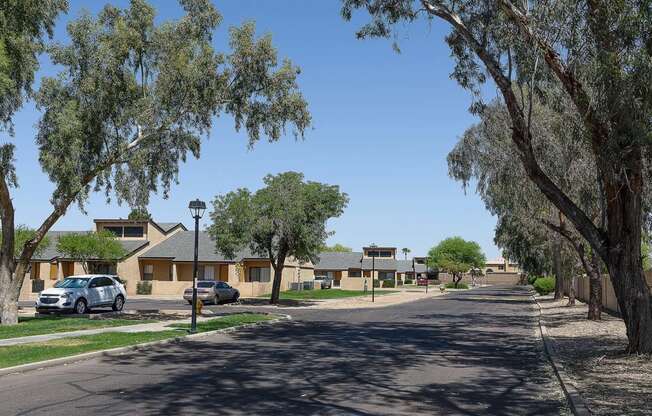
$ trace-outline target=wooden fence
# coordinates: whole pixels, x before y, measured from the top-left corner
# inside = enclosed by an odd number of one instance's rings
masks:
[[[602,275],[602,304],[605,309],[613,312],[620,313],[620,311],[615,293],[612,284],[608,275]],[[579,277],[575,279],[575,288],[576,298],[588,304],[590,294],[589,289],[589,281],[588,277]],[[649,285],[652,289],[652,271],[648,271],[646,274],[646,279]],[[564,281],[564,292],[568,294],[570,286],[570,281]]]

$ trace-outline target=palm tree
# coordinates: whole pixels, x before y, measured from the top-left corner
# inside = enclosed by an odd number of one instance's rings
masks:
[[[407,260],[407,255],[412,251],[408,248],[402,248],[402,251],[405,256],[405,260]]]

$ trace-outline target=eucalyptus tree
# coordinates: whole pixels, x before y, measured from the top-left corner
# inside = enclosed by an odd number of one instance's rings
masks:
[[[230,51],[218,52],[212,47],[212,37],[222,18],[210,0],[180,0],[185,13],[179,20],[156,23],[155,9],[143,0],[133,0],[125,10],[107,4],[97,16],[85,13],[67,25],[69,42],[49,47],[49,54],[59,73],[55,76],[43,78],[36,99],[37,106],[42,112],[37,131],[38,162],[53,184],[54,190],[50,198],[51,212],[36,229],[33,238],[26,241],[17,257],[12,256],[14,207],[11,195],[17,184],[14,167],[13,142],[3,145],[0,184],[0,203],[3,229],[0,265],[0,317],[3,324],[17,323],[17,300],[32,254],[48,231],[74,202],[83,208],[91,192],[101,191],[133,206],[146,206],[150,192],[162,191],[164,197],[168,197],[171,185],[178,180],[179,163],[191,156],[199,157],[201,140],[207,137],[217,116],[227,114],[234,120],[236,130],[245,129],[251,146],[262,137],[277,141],[288,127],[299,138],[310,124],[310,114],[296,83],[299,69],[288,60],[280,62],[270,36],[256,37],[254,23],[247,23],[230,29]],[[48,16],[38,28],[52,30],[53,18]],[[56,9],[57,1],[43,1],[45,6]],[[3,13],[20,13],[20,9],[9,7]]]
[[[456,63],[452,76],[479,99],[482,84],[491,78],[496,86],[509,113],[512,141],[517,149],[518,158],[529,178],[563,214],[604,262],[610,275],[627,330],[629,353],[652,353],[652,295],[645,279],[641,259],[641,236],[646,163],[650,158],[652,103],[652,17],[649,1],[572,0],[527,2],[467,0],[343,0],[342,15],[350,20],[354,9],[366,9],[373,19],[359,30],[358,37],[394,37],[396,29],[421,19],[442,19],[453,29],[446,39]],[[551,84],[562,89],[586,132],[586,143],[592,154],[605,206],[605,223],[597,223],[546,173],[533,151],[530,105],[524,105],[514,84],[530,85],[534,92],[546,90]],[[482,103],[477,101],[473,109],[482,109]]]
[[[326,229],[326,224],[329,219],[340,216],[348,203],[348,196],[340,191],[338,186],[304,180],[303,174],[296,172],[285,172],[277,175],[267,175],[263,180],[266,186],[253,193],[246,189],[242,189],[217,196],[213,202],[213,211],[209,214],[213,222],[209,229],[209,233],[215,242],[216,250],[233,259],[239,251],[248,248],[252,252],[269,260],[274,271],[270,303],[278,304],[283,272],[286,260],[291,258],[299,262],[315,262],[324,245],[325,240],[330,234]]]
[[[563,278],[573,280],[574,273],[568,274],[571,257],[560,240],[564,237],[571,246],[590,280],[589,319],[599,319],[601,302],[601,276],[593,256],[589,259],[585,241],[559,211],[527,177],[523,167],[515,162],[517,150],[510,138],[509,117],[503,104],[498,100],[486,106],[481,115],[481,121],[467,130],[456,146],[448,155],[449,174],[467,186],[471,179],[477,179],[477,191],[489,211],[498,217],[502,241],[515,245],[515,252],[523,254],[526,258],[535,253],[542,254],[541,250],[532,249],[527,245],[537,245],[537,240],[550,241],[550,257],[557,283],[555,292],[558,299]],[[565,110],[566,105],[553,89],[545,95],[546,103],[538,99],[533,101],[531,130],[533,139],[533,150],[546,173],[596,221],[602,213],[594,166],[591,155],[581,137],[583,131],[574,117]],[[572,290],[569,294],[569,303],[575,303]],[[512,242],[506,232],[516,233]]]

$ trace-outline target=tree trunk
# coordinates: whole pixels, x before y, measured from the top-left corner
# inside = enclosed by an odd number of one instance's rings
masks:
[[[552,259],[553,273],[555,277],[555,290],[554,299],[559,300],[563,298],[563,277],[561,254],[561,236],[556,233],[553,240],[552,249]]]
[[[622,316],[625,322],[629,344],[627,350],[631,353],[652,353],[652,297],[643,272],[641,253],[642,208],[641,199],[643,181],[640,148],[637,155],[633,150],[629,158],[622,162],[626,169],[618,173],[616,181],[610,176],[611,182],[605,181],[605,190],[607,205],[607,232],[610,245],[605,261],[614,289]]]
[[[568,302],[567,306],[575,306],[575,299],[576,295],[575,290],[575,281],[576,279],[574,274],[571,274],[571,275],[568,293]]]
[[[588,312],[587,319],[596,321],[597,320],[601,320],[602,302],[602,283],[599,260],[596,255],[592,255],[592,269],[589,275],[589,293]]]
[[[274,274],[270,304],[279,304],[280,290],[282,278],[283,264],[278,267],[274,267]]]
[[[13,325],[18,323],[18,301],[22,284],[22,279],[24,275],[24,268],[18,268],[15,276],[11,269],[13,264],[4,264],[7,262],[3,261],[0,265],[0,323],[4,325]],[[23,273],[20,277],[20,285],[18,278],[18,273]]]

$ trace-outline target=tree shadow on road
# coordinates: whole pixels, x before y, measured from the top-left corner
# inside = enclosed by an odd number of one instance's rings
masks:
[[[353,323],[324,320],[317,322],[297,321],[235,333],[230,336],[157,347],[134,362],[132,356],[107,357],[103,361],[117,372],[143,371],[158,382],[132,389],[119,388],[103,393],[153,414],[202,414],[214,411],[221,414],[291,415],[461,414],[540,415],[558,415],[562,404],[546,361],[542,356],[540,343],[533,337],[534,323],[531,317],[506,313],[488,314],[416,314],[401,322],[384,321]]]

